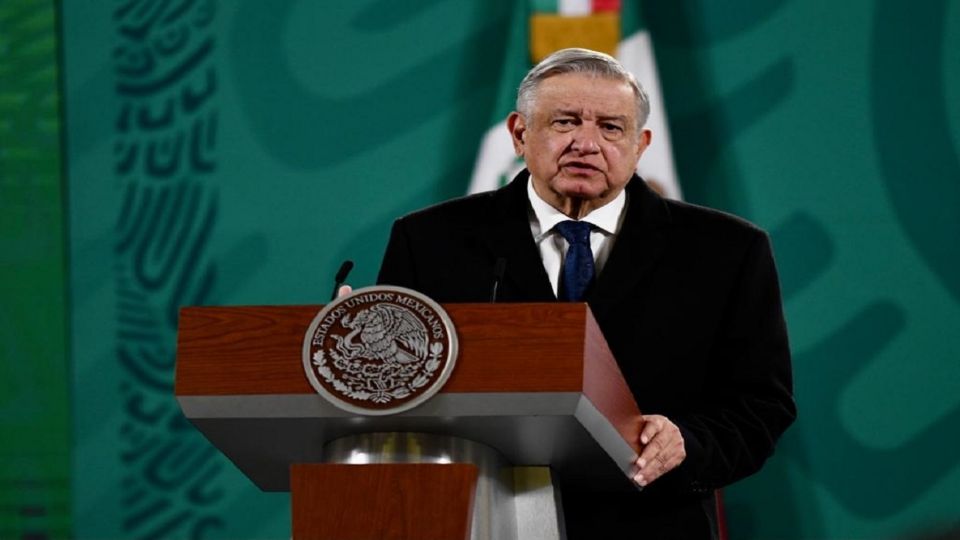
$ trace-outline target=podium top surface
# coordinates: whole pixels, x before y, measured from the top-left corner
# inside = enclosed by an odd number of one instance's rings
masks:
[[[587,304],[544,303],[540,304],[444,304],[458,335],[460,350],[454,370],[442,390],[426,403],[399,414],[376,418],[358,417],[332,406],[316,393],[306,377],[301,356],[306,330],[322,306],[185,307],[181,310],[178,340],[175,392],[185,416],[263,489],[286,489],[286,469],[291,463],[322,460],[322,446],[335,438],[372,431],[419,431],[460,436],[496,447],[512,463],[550,465],[563,469],[613,458],[620,475],[627,473],[636,455],[640,412]]]
[[[584,362],[613,358],[586,304],[543,303],[539,304],[449,304],[445,306],[460,338],[460,352],[456,367],[442,392],[566,392],[582,390],[584,383]],[[322,306],[296,306],[214,307],[186,307],[181,310],[178,344],[175,392],[177,396],[204,395],[315,394],[306,377],[301,360],[303,340],[308,326]]]

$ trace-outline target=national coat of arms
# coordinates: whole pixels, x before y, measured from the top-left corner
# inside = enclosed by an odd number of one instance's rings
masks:
[[[428,399],[442,387],[454,367],[457,351],[457,340],[451,321],[443,309],[429,298],[413,290],[389,286],[377,286],[357,290],[326,305],[313,320],[305,336],[303,350],[303,363],[308,378],[315,389],[336,406],[354,413],[377,415],[397,413],[414,407]]]

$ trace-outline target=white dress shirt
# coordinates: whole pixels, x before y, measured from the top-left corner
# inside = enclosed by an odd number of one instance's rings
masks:
[[[549,278],[555,295],[557,295],[563,263],[569,246],[567,242],[554,228],[556,224],[572,219],[545,202],[534,190],[532,177],[528,182],[527,189],[531,210],[529,214],[530,228],[541,255],[542,262]],[[590,243],[595,262],[595,274],[599,276],[610,253],[623,221],[627,201],[625,189],[616,198],[605,205],[592,211],[580,220],[591,224]]]

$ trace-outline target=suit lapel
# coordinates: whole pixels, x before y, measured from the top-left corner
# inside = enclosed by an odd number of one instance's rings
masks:
[[[627,186],[628,200],[627,213],[610,255],[593,289],[588,295],[587,300],[596,307],[608,306],[623,298],[625,292],[633,290],[650,271],[663,252],[667,244],[667,226],[670,221],[669,212],[663,200],[650,189],[641,178],[635,176]]]
[[[554,301],[556,298],[540,257],[530,229],[526,188],[528,173],[524,170],[509,184],[495,193],[493,206],[495,215],[494,223],[485,230],[477,231],[478,236],[482,239],[496,259],[501,257],[506,260],[504,281],[515,294],[503,297],[505,300],[536,301]]]
[[[586,299],[598,310],[623,298],[625,292],[635,289],[661,256],[667,244],[667,229],[670,222],[670,214],[663,199],[649,188],[641,178],[635,176],[627,186],[628,198],[627,214],[603,271]],[[529,174],[525,169],[511,183],[494,193],[493,208],[495,218],[492,223],[482,220],[487,226],[475,229],[475,235],[487,248],[492,256],[491,264],[501,257],[507,261],[504,281],[516,294],[503,299],[526,301],[555,301],[556,298],[530,231],[526,185]]]

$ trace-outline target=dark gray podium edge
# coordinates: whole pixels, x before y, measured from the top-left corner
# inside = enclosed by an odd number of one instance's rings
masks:
[[[615,466],[624,479],[632,474],[636,453],[587,397],[579,392],[512,392],[508,393],[444,393],[413,409],[391,416],[361,416],[339,409],[317,394],[278,394],[210,396],[176,396],[181,408],[187,418],[261,489],[268,491],[289,490],[288,468],[291,463],[323,461],[322,448],[326,442],[344,436],[381,431],[416,431],[447,434],[496,447],[513,465],[551,465],[565,472],[581,462],[588,466],[606,468],[605,481],[610,482],[609,469]]]

